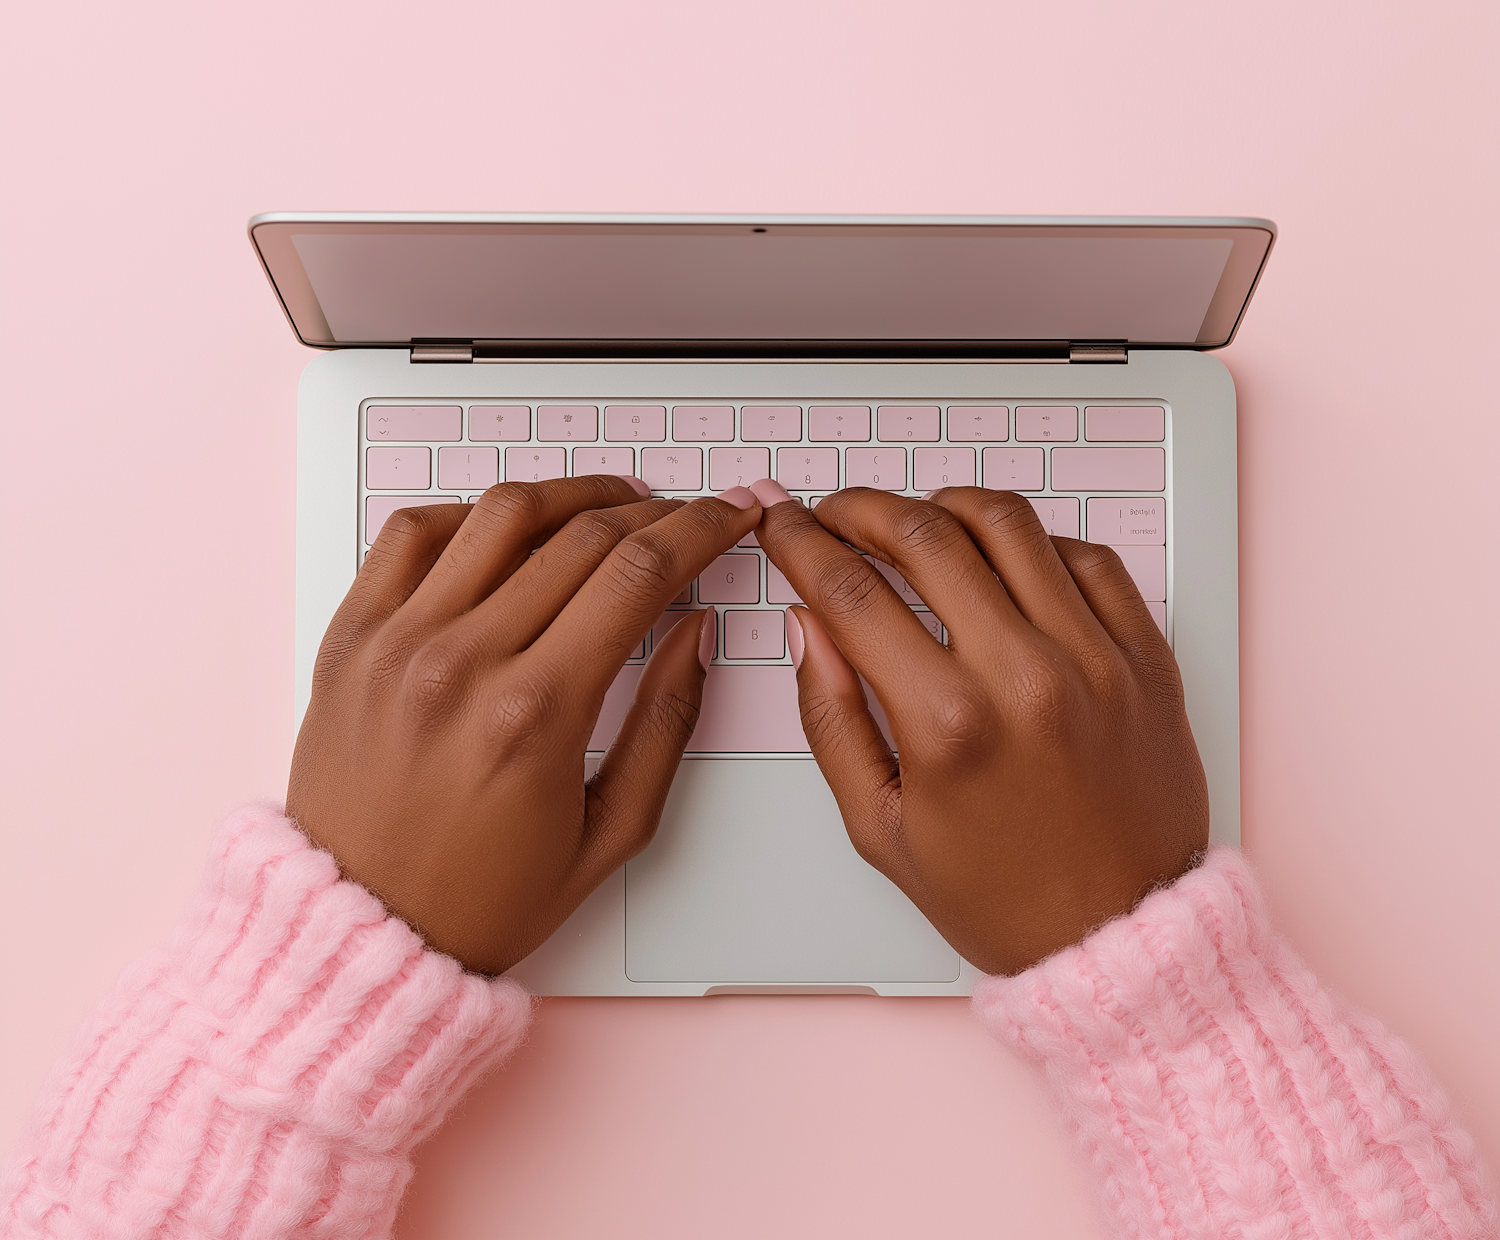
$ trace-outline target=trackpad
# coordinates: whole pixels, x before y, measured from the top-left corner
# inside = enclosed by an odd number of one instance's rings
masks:
[[[958,979],[959,958],[902,892],[857,855],[847,837],[833,797],[815,762],[805,759],[684,759],[669,795],[659,832],[647,850],[626,866],[626,973],[637,982],[786,983],[948,982]]]

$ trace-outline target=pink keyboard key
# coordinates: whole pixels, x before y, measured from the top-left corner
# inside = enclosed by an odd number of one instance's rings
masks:
[[[838,448],[783,447],[777,450],[777,479],[787,490],[834,490],[838,488]]]
[[[866,406],[812,406],[809,410],[809,439],[816,441],[868,442],[870,438],[870,409]]]
[[[983,452],[983,486],[990,489],[1025,491],[1043,489],[1044,448],[986,448]]]
[[[366,457],[366,484],[369,489],[425,489],[431,485],[431,450],[426,447],[379,446],[367,448]]]
[[[732,604],[755,603],[760,602],[759,581],[759,556],[732,553],[718,557],[698,578],[698,596],[701,603],[727,603]]]
[[[1008,440],[1008,408],[1004,406],[953,406],[948,409],[948,437],[951,441],[960,442],[972,441],[1001,442]]]
[[[1166,551],[1165,546],[1112,545],[1144,598],[1149,602],[1164,602],[1166,591]]]
[[[700,490],[703,485],[703,450],[697,447],[668,447],[664,448],[642,448],[641,453],[641,478],[654,490]]]
[[[580,447],[573,450],[573,475],[578,476],[605,474],[625,476],[633,476],[635,467],[633,448],[626,447]]]
[[[913,453],[913,488],[924,493],[944,486],[974,486],[976,481],[976,451],[970,447],[943,447],[939,448],[914,448]]]
[[[936,641],[942,642],[942,625],[939,619],[932,612],[914,612],[917,618]]]
[[[460,406],[407,406],[371,405],[366,408],[366,438],[372,442],[404,440],[431,441],[456,441],[462,439],[462,411]]]
[[[498,483],[499,459],[498,449],[493,447],[454,446],[440,448],[438,454],[438,485],[443,488],[460,489],[483,489]]]
[[[850,448],[845,450],[846,487],[860,486],[895,491],[906,489],[906,450],[902,448]]]
[[[469,438],[474,441],[527,441],[530,437],[530,406],[484,406],[476,405],[469,408]]]
[[[1164,636],[1166,635],[1166,611],[1165,602],[1147,601],[1146,606],[1157,626]]]
[[[1160,491],[1164,489],[1165,473],[1164,449],[1158,448],[1105,448],[1080,447],[1053,449],[1052,456],[1053,489],[1061,491]]]
[[[553,441],[575,441],[592,442],[598,440],[598,408],[591,405],[546,405],[537,407],[537,438]]]
[[[651,628],[652,650],[657,649],[670,631],[680,622],[691,617],[695,618],[702,615],[702,610],[685,610],[681,611],[666,611]],[[713,623],[715,617],[711,615],[709,623]],[[715,639],[717,652],[717,631]]]
[[[940,411],[938,407],[879,406],[877,410],[877,438],[883,442],[936,441],[940,438]]]
[[[1093,441],[1117,441],[1162,442],[1165,434],[1165,409],[1158,406],[1085,406],[1085,439]]]
[[[802,411],[800,406],[744,406],[741,411],[741,438],[747,441],[778,441],[797,440],[802,437]]]
[[[745,485],[770,476],[770,449],[764,448],[735,446],[722,448],[712,448],[709,452],[709,485],[712,490],[721,491],[737,486]]]
[[[686,605],[691,602],[691,584],[688,585],[671,601],[675,604]]]
[[[726,442],[734,440],[734,412],[732,406],[675,406],[673,410],[672,429],[673,438],[682,441],[714,441]]]
[[[803,603],[803,601],[782,571],[768,560],[767,565],[767,603],[784,606]]]
[[[457,496],[373,496],[366,499],[365,542],[372,545],[378,533],[392,514],[400,509],[443,504],[452,504],[460,502]]]
[[[810,750],[801,726],[795,671],[790,664],[726,665],[715,665],[705,681],[701,713],[686,751],[696,753],[806,753]],[[625,667],[607,692],[588,749],[597,752],[607,748],[630,706],[642,672],[641,664]]]
[[[864,555],[864,559],[875,567],[892,587],[901,599],[909,605],[923,605],[923,601],[899,572],[893,567],[869,555]]]
[[[1074,407],[1018,407],[1016,409],[1016,440],[1021,441],[1076,441],[1078,437],[1078,409]]]
[[[1158,498],[1094,498],[1088,500],[1088,537],[1091,542],[1115,545],[1153,545],[1165,543],[1165,500]]]
[[[660,442],[666,440],[666,408],[661,406],[605,406],[605,438],[609,441],[633,441]]]
[[[1080,537],[1080,513],[1079,500],[1075,497],[1032,497],[1030,501],[1048,534],[1076,539]]]
[[[505,480],[511,482],[533,482],[566,477],[566,449],[559,447],[527,447],[506,447],[505,452]]]
[[[643,639],[627,658],[634,660],[637,659],[643,659],[646,653],[645,646],[645,640]]]
[[[738,547],[749,548],[759,548],[758,539],[753,529],[744,535],[735,545]]]
[[[785,654],[785,617],[782,611],[751,611],[729,610],[724,613],[724,654],[727,659],[782,659]]]

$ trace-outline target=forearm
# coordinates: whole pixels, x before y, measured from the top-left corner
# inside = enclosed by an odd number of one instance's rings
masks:
[[[340,880],[334,858],[315,849],[275,808],[255,806],[232,817],[218,836],[206,888],[167,946],[138,961],[91,1017],[72,1053],[59,1064],[0,1183],[0,1233],[7,1237],[55,1236],[276,1238],[311,1235],[386,1236],[410,1173],[410,1153],[478,1077],[517,1045],[529,1021],[531,1000],[513,983],[485,981],[431,950],[362,888]]]
[[[1471,1139],[1455,1125],[1442,1093],[1411,1050],[1376,1022],[1358,1014],[1326,990],[1271,927],[1253,875],[1237,853],[1218,848],[1202,866],[1083,942],[1014,978],[988,978],[975,994],[976,1009],[995,1035],[1042,1068],[1060,1099],[1066,1123],[1099,1178],[1112,1233],[1121,1237],[1316,1236],[1493,1237],[1497,1211]]]

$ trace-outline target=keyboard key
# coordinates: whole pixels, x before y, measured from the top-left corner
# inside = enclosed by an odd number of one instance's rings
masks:
[[[755,549],[759,548],[758,539],[754,530],[750,530],[735,545],[738,547]]]
[[[1025,491],[1043,489],[1044,448],[984,448],[983,453],[983,485],[990,489]]]
[[[458,406],[409,406],[371,405],[366,408],[366,438],[372,442],[404,440],[411,441],[459,441],[462,437],[462,409]]]
[[[694,753],[808,753],[809,747],[801,725],[795,671],[790,664],[717,664],[705,682],[701,712],[686,751]],[[607,692],[587,749],[598,752],[608,747],[633,700],[642,671],[640,664],[625,667]]]
[[[940,407],[879,406],[877,410],[877,438],[883,442],[921,441],[934,442],[940,438]]]
[[[605,440],[610,441],[635,441],[660,442],[666,440],[666,409],[662,406],[605,406]]]
[[[1008,440],[1008,406],[953,406],[948,409],[948,439],[957,442],[977,441],[992,442],[1002,442]]]
[[[635,467],[634,458],[634,448],[627,447],[600,447],[576,448],[573,452],[573,475],[578,476],[606,474],[624,476],[633,476]]]
[[[850,448],[845,450],[846,487],[861,486],[896,491],[906,489],[906,452],[904,448]]]
[[[598,408],[591,405],[544,405],[537,408],[537,437],[543,440],[595,442],[598,438]]]
[[[652,650],[657,650],[669,632],[679,623],[688,618],[703,615],[701,610],[665,611],[651,629]],[[715,638],[716,645],[715,654],[717,654],[717,631]]]
[[[895,568],[869,555],[862,557],[877,569],[900,597],[909,605],[918,606],[924,605],[923,601]]]
[[[734,440],[734,412],[732,406],[675,406],[673,410],[672,429],[673,438],[682,441],[713,441],[728,442]]]
[[[1151,601],[1147,600],[1146,605],[1157,626],[1164,636],[1166,635],[1166,611],[1165,602]]]
[[[784,406],[743,406],[741,413],[741,438],[747,441],[780,441],[797,440],[802,437],[802,413],[800,405]]]
[[[770,448],[736,447],[712,448],[709,452],[709,485],[712,490],[721,491],[737,486],[745,485],[770,476]]]
[[[777,480],[788,490],[833,490],[838,488],[838,448],[826,448],[784,447],[777,450]]]
[[[1164,546],[1119,545],[1111,544],[1121,559],[1144,599],[1149,602],[1164,602],[1166,593],[1166,551]]]
[[[1080,506],[1077,497],[1032,497],[1030,501],[1048,534],[1076,539],[1080,537]]]
[[[1092,441],[1117,441],[1162,442],[1165,436],[1165,409],[1158,406],[1085,406],[1085,439]]]
[[[531,412],[529,406],[484,406],[476,405],[469,408],[469,438],[477,442],[500,441],[525,441],[530,439]]]
[[[438,485],[443,488],[456,489],[487,488],[499,482],[499,449],[492,447],[453,446],[440,448],[438,454]]]
[[[729,610],[724,613],[724,656],[731,659],[782,659],[785,654],[785,615],[779,611],[751,611]]]
[[[366,501],[365,543],[372,545],[383,526],[392,514],[400,509],[443,504],[452,504],[460,502],[457,496],[370,496]]]
[[[627,658],[631,660],[637,660],[645,658],[645,640],[643,639]]]
[[[505,481],[532,482],[566,477],[566,448],[527,446],[523,447],[506,447],[505,452]]]
[[[767,560],[767,584],[766,601],[771,604],[784,606],[803,602],[785,575],[776,565]]]
[[[939,448],[914,448],[913,453],[913,488],[924,493],[944,486],[974,486],[976,482],[976,452],[972,447],[943,447]]]
[[[809,410],[809,438],[814,441],[868,442],[870,438],[870,409],[866,406],[812,406]]]
[[[942,642],[942,625],[939,619],[932,612],[914,612],[917,618],[936,641]]]
[[[1053,489],[1061,491],[1160,491],[1164,489],[1165,461],[1163,448],[1105,448],[1079,447],[1053,449],[1052,456]]]
[[[1156,498],[1131,498],[1127,499],[1093,498],[1088,500],[1088,537],[1091,542],[1115,545],[1155,545],[1165,543],[1165,500]]]
[[[1018,407],[1016,409],[1016,440],[1021,441],[1076,441],[1078,437],[1078,407]]]
[[[691,602],[691,582],[672,600],[673,604],[686,605]]]
[[[718,557],[698,578],[698,598],[701,603],[726,603],[733,604],[756,603],[760,602],[759,579],[759,557],[752,554],[731,554]]]
[[[377,446],[368,448],[366,454],[366,484],[369,489],[425,489],[431,486],[431,450],[426,447]]]
[[[668,447],[664,448],[642,448],[641,453],[641,478],[654,490],[680,489],[693,490],[701,489],[703,484],[703,449],[696,447]]]

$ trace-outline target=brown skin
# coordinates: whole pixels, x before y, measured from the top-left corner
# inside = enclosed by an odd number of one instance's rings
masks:
[[[476,505],[409,509],[389,521],[325,638],[293,764],[287,809],[316,843],[435,946],[477,972],[500,973],[536,948],[608,874],[649,843],[701,702],[700,625],[679,624],[653,655],[621,732],[592,780],[584,782],[584,752],[606,688],[668,600],[751,528],[800,593],[805,652],[797,677],[805,730],[860,854],[896,882],[965,957],[989,972],[1013,973],[1070,944],[1190,867],[1207,842],[1207,789],[1184,712],[1177,666],[1117,557],[1106,548],[1046,536],[1028,502],[1012,494],[955,487],[920,502],[862,489],[832,495],[812,513],[792,501],[741,510],[718,499],[641,501],[622,479],[582,478],[495,487]],[[950,629],[949,648],[936,643],[879,575],[846,542],[895,565]],[[880,696],[902,755],[898,765],[868,712],[856,668]]]

